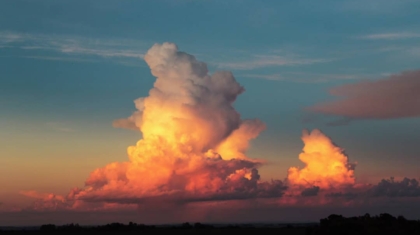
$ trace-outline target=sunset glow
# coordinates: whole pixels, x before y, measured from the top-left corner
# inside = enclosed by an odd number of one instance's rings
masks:
[[[266,127],[264,123],[257,119],[242,120],[240,115],[233,106],[237,96],[244,92],[244,88],[238,83],[230,72],[219,72],[209,75],[206,64],[196,60],[194,56],[179,51],[176,45],[172,43],[154,44],[146,54],[144,58],[156,80],[148,96],[136,99],[135,104],[137,110],[128,118],[115,121],[114,127],[131,128],[136,127],[143,137],[135,145],[127,148],[128,162],[114,162],[92,171],[83,188],[75,188],[66,196],[22,190],[21,195],[37,199],[31,209],[38,210],[107,210],[121,206],[139,206],[159,203],[182,204],[254,199],[272,199],[277,206],[286,206],[302,204],[309,206],[323,205],[337,202],[342,199],[332,200],[331,195],[356,195],[355,198],[368,196],[375,187],[367,184],[357,184],[354,172],[356,164],[350,162],[343,149],[339,147],[327,136],[317,129],[312,131],[304,130],[301,138],[304,145],[298,159],[305,164],[302,168],[290,167],[285,180],[262,181],[258,170],[265,162],[245,156],[251,140],[257,137]],[[350,201],[344,198],[343,205],[358,204],[357,200]],[[283,178],[279,173],[278,178]]]
[[[139,1],[59,1],[45,0],[40,4],[33,1],[16,0],[0,3],[0,40],[0,227],[76,223],[87,225],[120,222],[146,224],[206,223],[219,224],[242,223],[311,223],[332,214],[348,216],[387,213],[420,220],[420,180],[418,143],[420,139],[420,64],[418,19],[420,4],[414,1],[378,0],[330,1],[324,4],[307,1],[195,1],[173,0]]]
[[[299,155],[299,159],[305,164],[305,167],[301,169],[295,167],[291,167],[288,172],[288,180],[292,185],[313,186],[317,186],[323,189],[338,188],[342,186],[351,185],[355,184],[354,169],[355,165],[349,163],[348,158],[343,152],[341,148],[336,146],[328,137],[318,130],[315,130],[309,133],[305,130],[302,136],[302,140],[304,144],[303,152]]]

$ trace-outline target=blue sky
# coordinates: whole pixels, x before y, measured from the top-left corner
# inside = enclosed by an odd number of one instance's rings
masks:
[[[180,49],[207,63],[211,72],[229,69],[246,90],[234,104],[244,118],[260,118],[268,127],[254,142],[248,154],[252,157],[264,158],[272,162],[261,171],[263,177],[284,177],[289,166],[301,164],[297,157],[302,147],[300,136],[303,128],[320,128],[348,153],[351,160],[358,162],[356,174],[363,179],[369,180],[392,176],[418,177],[418,141],[420,137],[420,122],[418,118],[387,120],[356,120],[341,126],[326,125],[335,118],[319,116],[305,123],[305,107],[331,99],[328,90],[333,87],[366,79],[378,80],[399,72],[419,69],[420,55],[420,1],[410,0],[302,1],[201,0],[117,1],[28,1],[21,0],[0,2],[0,157],[0,168],[3,174],[13,174],[11,168],[23,171],[26,177],[34,177],[37,171],[30,167],[46,168],[48,164],[53,164],[56,172],[68,171],[69,175],[60,175],[60,180],[67,180],[64,185],[57,180],[54,187],[39,182],[38,189],[65,191],[76,183],[81,184],[92,169],[112,161],[126,160],[126,147],[135,143],[140,138],[140,133],[111,127],[113,120],[129,116],[134,110],[133,100],[146,95],[155,81],[142,57],[154,43],[175,42]],[[14,186],[8,186],[4,194],[14,191]],[[38,180],[50,178],[47,173]],[[71,176],[75,169],[81,172]]]

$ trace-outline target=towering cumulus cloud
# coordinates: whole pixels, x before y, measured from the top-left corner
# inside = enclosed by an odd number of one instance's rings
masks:
[[[117,120],[113,126],[136,128],[142,132],[143,138],[135,145],[128,148],[129,161],[122,163],[112,163],[91,173],[86,182],[87,187],[74,195],[77,200],[137,203],[149,200],[186,201],[221,200],[264,196],[267,187],[275,187],[279,185],[259,183],[259,175],[256,169],[259,165],[258,161],[247,158],[245,154],[250,140],[256,137],[266,127],[260,120],[241,120],[240,115],[232,106],[237,96],[245,90],[235,79],[230,72],[219,72],[209,75],[206,64],[196,60],[194,56],[179,51],[176,45],[171,43],[155,44],[144,57],[156,81],[148,96],[135,100],[136,111],[129,118]],[[268,196],[281,196],[281,186],[278,192]]]
[[[169,218],[168,222],[183,218],[194,219],[201,213],[204,221],[216,209],[222,211],[220,215],[234,209],[238,210],[236,215],[258,216],[262,214],[242,213],[244,209],[278,209],[282,211],[289,206],[350,205],[363,204],[371,198],[376,202],[382,201],[386,204],[386,198],[406,198],[413,200],[420,196],[420,186],[416,179],[393,180],[384,180],[376,185],[363,185],[355,183],[354,168],[341,148],[334,144],[331,139],[315,128],[311,133],[305,130],[302,135],[304,146],[299,158],[304,164],[303,168],[290,167],[285,181],[279,180],[261,181],[258,169],[262,162],[247,157],[246,152],[252,139],[257,137],[266,126],[258,119],[242,120],[239,113],[233,108],[234,101],[244,90],[230,72],[217,72],[210,75],[205,64],[197,60],[191,55],[179,51],[175,44],[167,43],[154,45],[147,53],[144,58],[156,80],[148,96],[135,100],[136,111],[129,117],[115,121],[114,126],[139,130],[143,137],[133,146],[127,147],[128,158],[127,162],[114,162],[93,171],[85,182],[85,187],[74,189],[66,196],[22,190],[21,194],[37,200],[29,210],[49,211],[71,210],[82,211],[91,211],[111,210],[120,211],[137,209],[144,218],[149,218],[153,212],[156,216],[154,222],[161,221],[163,215]]]
[[[330,138],[325,135],[319,130],[315,129],[310,134],[307,130],[303,131],[302,140],[304,144],[303,152],[299,155],[299,159],[305,164],[305,167],[299,170],[297,167],[291,167],[288,171],[288,180],[291,185],[294,185],[306,187],[313,187],[325,189],[339,188],[343,186],[352,185],[355,183],[354,170],[354,164],[350,164],[347,157],[343,152],[343,150],[334,144]]]

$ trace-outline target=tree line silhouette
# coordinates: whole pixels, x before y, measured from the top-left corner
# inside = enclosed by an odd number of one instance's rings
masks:
[[[103,233],[110,234],[156,234],[164,232],[180,232],[183,234],[226,234],[236,232],[250,234],[293,234],[322,235],[337,234],[344,235],[385,234],[389,234],[420,235],[420,220],[408,220],[402,216],[395,217],[386,213],[375,216],[366,215],[355,217],[345,217],[341,215],[332,214],[326,218],[320,220],[319,224],[303,225],[282,225],[267,227],[256,226],[251,224],[217,226],[209,224],[194,223],[196,224],[184,223],[179,225],[167,226],[160,226],[140,224],[131,222],[127,224],[118,223],[114,223],[98,226],[81,226],[77,224],[70,224],[59,226],[52,224],[47,224],[40,226],[39,230],[27,231],[22,230],[8,231],[4,231],[0,230],[0,234],[12,233],[15,234],[27,233],[38,234],[81,234]]]
[[[363,216],[345,218],[341,215],[332,214],[326,218],[320,220],[319,226],[307,229],[307,234],[336,234],[347,235],[358,234],[362,235],[366,234],[401,234],[403,235],[420,234],[420,220],[408,220],[402,216],[395,217],[387,213],[383,213],[376,216],[370,216],[368,213]]]

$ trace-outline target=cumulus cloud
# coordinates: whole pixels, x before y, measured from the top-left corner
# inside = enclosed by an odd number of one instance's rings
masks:
[[[375,201],[379,201],[390,202],[386,199],[405,200],[411,197],[411,199],[420,198],[420,187],[418,179],[410,178],[412,179],[406,177],[400,180],[395,180],[393,176],[388,179],[383,179],[376,184],[357,184],[350,187],[343,188],[337,191],[330,192],[326,192],[325,196],[329,198],[343,198],[347,200],[352,200],[356,203],[362,204]]]
[[[410,71],[395,75],[393,75],[387,78],[374,81],[366,81],[353,84],[345,85],[334,88],[329,92],[333,95],[342,98],[340,99],[318,104],[308,108],[308,110],[318,113],[341,116],[356,119],[387,119],[398,118],[415,117],[420,116],[420,107],[419,103],[420,97],[420,71]]]
[[[60,195],[58,195],[50,193],[40,193],[33,190],[29,190],[31,191],[21,191],[20,194],[28,197],[36,199],[33,204],[32,203],[31,209],[36,210],[53,210],[62,209],[66,208],[66,198]]]
[[[315,186],[324,189],[336,188],[348,185],[352,185],[355,183],[354,170],[355,164],[349,163],[348,158],[344,153],[343,149],[335,145],[330,138],[317,129],[310,132],[306,130],[303,131],[302,140],[305,145],[302,152],[299,156],[299,159],[306,165],[301,169],[294,167],[289,168],[288,173],[287,181],[293,185],[310,186]]]
[[[320,189],[318,186],[313,186],[315,187],[308,188],[303,190],[301,193],[302,196],[316,196],[318,193]]]
[[[140,129],[135,125],[134,121],[125,118],[121,118],[121,119],[114,120],[112,124],[114,128],[121,128],[125,129],[134,130],[138,131]]]
[[[147,53],[144,58],[156,80],[147,97],[143,97],[134,101],[137,111],[127,118],[115,121],[113,126],[136,129],[142,132],[142,139],[127,149],[129,160],[125,162],[115,162],[93,171],[86,181],[83,189],[73,191],[65,200],[77,202],[136,204],[158,202],[183,203],[205,201],[217,201],[266,197],[280,197],[285,189],[282,181],[260,182],[260,176],[257,169],[262,163],[258,160],[247,158],[246,153],[250,141],[265,129],[265,125],[257,119],[243,120],[233,106],[234,101],[244,90],[230,72],[217,72],[210,75],[205,63],[196,60],[194,56],[179,51],[176,45],[171,43],[154,44]]]
[[[70,211],[133,210],[137,209],[141,213],[151,213],[156,210],[168,213],[169,207],[178,212],[200,205],[208,211],[215,207],[232,206],[255,208],[259,206],[274,208],[284,208],[292,206],[347,205],[354,203],[363,203],[370,198],[420,197],[418,180],[405,179],[401,181],[383,180],[377,185],[365,185],[357,184],[354,174],[355,164],[350,162],[343,149],[339,147],[326,135],[317,129],[310,131],[304,130],[302,134],[303,148],[299,158],[304,164],[303,168],[293,167],[288,169],[286,180],[262,181],[258,169],[265,162],[250,158],[246,154],[251,140],[257,137],[266,127],[259,119],[243,119],[233,106],[236,98],[245,91],[230,72],[217,72],[209,75],[206,64],[197,60],[192,55],[179,51],[176,45],[171,43],[154,44],[144,57],[156,80],[147,97],[142,97],[134,101],[136,110],[130,117],[114,121],[114,126],[138,130],[142,133],[142,138],[134,145],[127,148],[128,160],[124,162],[114,162],[93,170],[85,182],[85,187],[72,189],[66,196],[22,190],[21,194],[35,199],[34,205],[24,210],[49,211],[65,210]]]
[[[372,192],[373,196],[378,197],[384,196],[389,197],[420,197],[420,188],[419,181],[415,179],[404,178],[404,179],[400,181],[396,181],[392,176],[390,179],[384,179],[382,180],[376,185],[372,188]]]

